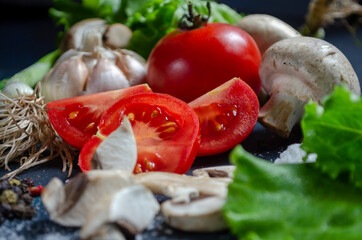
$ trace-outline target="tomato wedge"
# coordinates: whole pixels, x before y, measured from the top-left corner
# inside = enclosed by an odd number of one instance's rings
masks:
[[[130,96],[141,93],[152,92],[152,91],[147,84],[143,84],[127,88],[111,91],[92,94],[58,100],[47,103],[48,114],[51,124],[62,139],[70,145],[77,149],[81,149],[87,140],[89,140],[97,131],[97,127],[102,116],[106,109],[121,99]]]
[[[112,132],[118,128],[122,122],[123,116],[127,116],[131,123],[135,137],[137,146],[137,161],[134,173],[138,173],[150,171],[162,171],[173,172],[183,174],[190,168],[196,156],[200,142],[200,130],[198,118],[194,111],[184,102],[170,95],[154,93],[146,93],[133,96],[120,100],[108,109],[104,114],[99,124],[97,134],[88,141],[81,150],[78,163],[82,171],[86,171],[91,169],[91,160],[95,150],[100,143]]]
[[[246,139],[253,129],[257,121],[259,110],[259,104],[258,99],[254,91],[243,81],[239,78],[234,78],[189,103],[198,116],[199,117],[201,132],[201,142],[198,154],[198,156],[204,156],[218,154],[227,151],[234,147],[239,143]]]

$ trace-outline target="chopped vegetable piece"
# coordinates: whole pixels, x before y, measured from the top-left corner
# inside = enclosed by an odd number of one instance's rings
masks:
[[[311,102],[305,107],[305,114],[302,121],[302,129],[304,137],[302,148],[309,153],[317,153],[317,159],[316,166],[324,172],[328,173],[333,179],[347,172],[351,181],[358,187],[362,187],[362,163],[361,159],[362,153],[362,102],[361,97],[351,93],[346,87],[335,87],[334,92],[323,100],[323,106],[320,106],[315,103]]]
[[[211,155],[221,153],[231,149],[247,138],[253,129],[257,121],[259,109],[259,104],[257,96],[251,88],[243,81],[239,78],[235,78],[228,81],[220,86],[189,103],[198,116],[199,117],[201,132],[201,141],[200,148],[198,152],[199,156]]]
[[[127,116],[131,123],[137,146],[137,162],[134,171],[136,173],[152,171],[162,171],[180,173],[185,173],[191,166],[196,156],[200,144],[199,123],[196,113],[184,102],[174,97],[165,94],[149,93],[144,93],[125,98],[117,102],[108,109],[104,114],[98,125],[98,132],[84,146],[81,151],[79,158],[79,165],[82,171],[86,171],[91,170],[91,160],[96,149],[103,140],[116,129],[119,127],[122,122],[123,116]]]
[[[85,143],[85,142],[91,138],[97,131],[98,124],[104,112],[113,104],[119,100],[126,97],[141,93],[149,92],[153,91],[145,84],[128,88],[112,91],[86,95],[54,101],[47,103],[48,113],[49,118],[54,128],[63,140],[72,146],[80,150]]]
[[[250,155],[238,145],[231,154],[231,161],[238,167],[234,173],[234,182],[229,185],[228,198],[223,210],[231,231],[241,239],[258,239],[269,240],[282,239],[305,240],[336,240],[340,239],[347,240],[356,240],[361,238],[362,232],[362,192],[358,189],[345,183],[329,177],[307,164],[277,165]]]

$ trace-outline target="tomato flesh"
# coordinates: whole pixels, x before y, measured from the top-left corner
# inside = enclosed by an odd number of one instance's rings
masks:
[[[154,92],[160,92],[170,94],[183,100],[189,102],[208,92],[234,77],[239,77],[245,81],[258,94],[261,87],[258,70],[261,59],[259,50],[255,42],[249,34],[235,26],[229,24],[219,23],[210,23],[203,27],[191,30],[176,30],[170,33],[160,40],[154,48],[151,53],[148,60],[147,82]]]
[[[145,84],[140,85],[122,89],[86,95],[77,97],[58,100],[47,103],[47,106],[49,119],[52,125],[61,138],[70,145],[77,149],[81,149],[87,140],[89,140],[98,131],[97,127],[102,116],[106,109],[121,99],[130,96],[141,93],[152,92],[152,90]]]
[[[215,89],[189,103],[198,116],[200,122],[201,142],[198,154],[200,156],[204,156],[218,154],[229,150],[247,138],[253,129],[257,121],[259,109],[259,103],[256,95],[250,87],[239,78],[234,78]]]
[[[79,157],[79,164],[83,172],[92,169],[90,164],[93,153],[102,140],[119,127],[122,122],[123,116],[127,116],[131,123],[135,137],[137,146],[137,162],[134,171],[136,173],[151,171],[163,171],[179,173],[185,173],[191,166],[196,156],[200,142],[200,129],[197,115],[187,104],[180,100],[169,95],[152,93],[154,94],[141,94],[123,99],[116,103],[105,112],[99,124],[97,133],[83,148]]]

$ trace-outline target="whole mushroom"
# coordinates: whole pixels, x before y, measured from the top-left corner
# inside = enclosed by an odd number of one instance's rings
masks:
[[[261,54],[263,54],[266,50],[268,48],[273,44],[278,41],[288,38],[297,37],[302,35],[291,26],[283,21],[273,16],[265,14],[252,14],[244,17],[238,21],[235,25],[249,33],[253,38],[257,44],[259,48]]]
[[[259,111],[259,122],[270,130],[283,137],[288,138],[294,126],[299,123],[304,112],[304,106],[310,99],[320,104],[323,97],[327,95],[333,91],[335,86],[344,84],[355,94],[360,95],[361,91],[357,76],[351,64],[341,51],[331,44],[323,40],[310,37],[297,37],[279,41],[269,47],[263,55],[259,70],[260,79],[263,87],[271,98],[266,103]]]
[[[280,19],[270,15],[264,14],[252,14],[244,17],[238,21],[235,25],[250,34],[255,41],[260,51],[261,55],[272,45],[277,42],[284,39],[302,36],[301,34],[291,26]],[[261,106],[268,100],[268,96],[265,90],[262,85],[260,93],[258,95],[259,101]]]

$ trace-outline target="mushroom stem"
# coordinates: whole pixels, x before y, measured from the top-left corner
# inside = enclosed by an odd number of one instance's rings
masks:
[[[292,130],[293,126],[298,123],[303,115],[304,111],[304,106],[307,102],[287,92],[279,92],[272,95],[270,99],[266,103],[259,111],[259,122],[273,132],[277,132],[281,137],[287,138]],[[278,108],[274,107],[278,105]]]

